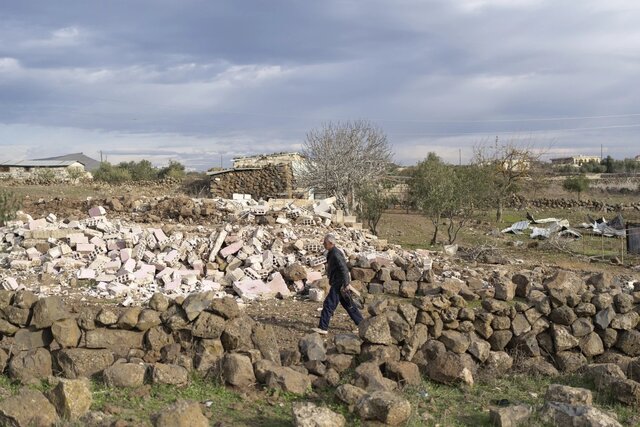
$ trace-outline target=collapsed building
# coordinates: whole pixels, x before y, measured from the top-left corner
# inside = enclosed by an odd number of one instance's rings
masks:
[[[229,169],[212,170],[206,173],[210,178],[210,190],[213,197],[231,198],[235,194],[249,194],[254,200],[274,198],[306,198],[307,192],[303,189],[298,188],[296,184],[298,175],[301,168],[303,159],[299,153],[279,153],[275,154],[241,157],[233,159],[233,167]]]

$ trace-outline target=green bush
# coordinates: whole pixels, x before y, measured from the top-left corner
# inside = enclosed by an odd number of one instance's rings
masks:
[[[121,162],[116,168],[127,171],[130,175],[132,181],[155,181],[158,177],[158,169],[153,166],[150,161],[146,160],[142,160],[138,162],[133,161],[129,162]]]
[[[589,188],[589,182],[588,178],[584,175],[574,176],[568,177],[564,180],[563,185],[564,189],[570,192],[578,193],[578,199],[580,199],[581,193],[587,191]]]
[[[160,179],[171,178],[176,179],[180,179],[184,178],[185,174],[185,166],[180,163],[176,161],[170,160],[169,165],[161,169],[160,170],[158,175]]]
[[[97,170],[93,174],[94,180],[114,184],[118,184],[126,182],[133,180],[130,173],[127,169],[125,169],[111,165],[109,162],[103,162]]]
[[[68,168],[67,171],[68,176],[72,181],[76,181],[81,180],[86,176],[86,172],[82,169],[73,167],[72,168]]]
[[[55,172],[51,169],[47,168],[40,168],[35,171],[34,176],[35,179],[38,184],[46,184],[51,183],[56,181],[56,176]]]
[[[0,224],[3,225],[8,221],[14,219],[16,215],[16,212],[20,209],[21,205],[21,200],[13,192],[5,190],[0,190]]]

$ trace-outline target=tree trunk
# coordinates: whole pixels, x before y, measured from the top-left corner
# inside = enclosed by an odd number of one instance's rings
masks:
[[[496,220],[498,223],[502,222],[503,214],[503,200],[498,198],[497,203],[496,216]]]
[[[437,243],[437,234],[438,234],[440,218],[439,217],[436,221],[432,221],[432,222],[434,226],[434,233],[431,240],[430,245],[433,246]]]

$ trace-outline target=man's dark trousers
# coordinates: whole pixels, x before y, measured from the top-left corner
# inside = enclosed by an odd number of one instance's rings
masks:
[[[353,303],[350,298],[345,298],[340,291],[340,286],[331,286],[329,293],[325,299],[323,305],[323,309],[321,313],[319,327],[324,330],[328,330],[330,320],[339,302],[343,306],[353,321],[358,325],[363,319],[362,315],[358,309]]]

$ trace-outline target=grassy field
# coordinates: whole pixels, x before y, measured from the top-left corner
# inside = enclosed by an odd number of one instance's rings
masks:
[[[107,387],[99,381],[92,381],[93,404],[91,410],[98,411],[135,426],[150,426],[152,417],[172,403],[181,399],[200,402],[212,426],[270,427],[293,426],[292,406],[295,401],[310,401],[330,408],[344,415],[349,426],[362,426],[367,425],[349,411],[347,406],[335,398],[331,389],[311,392],[304,397],[269,389],[254,391],[233,390],[194,374],[188,386],[181,388],[163,385],[148,385],[132,389]],[[544,403],[544,396],[549,384],[557,383],[593,389],[593,385],[578,375],[551,378],[512,374],[499,379],[481,379],[473,387],[441,385],[424,379],[419,386],[408,387],[400,391],[412,404],[412,414],[405,427],[435,426],[490,426],[489,411],[492,406],[519,404],[526,404],[538,410]],[[594,393],[594,405],[607,412],[614,414],[623,425],[638,425],[640,417],[639,409],[616,403],[605,393]],[[18,393],[19,386],[0,375],[0,394],[5,397]],[[45,392],[53,387],[47,381],[29,386]],[[528,426],[545,426],[534,414]],[[63,422],[59,426],[78,427],[86,425],[80,422]],[[343,382],[349,381],[351,372],[343,375]]]

